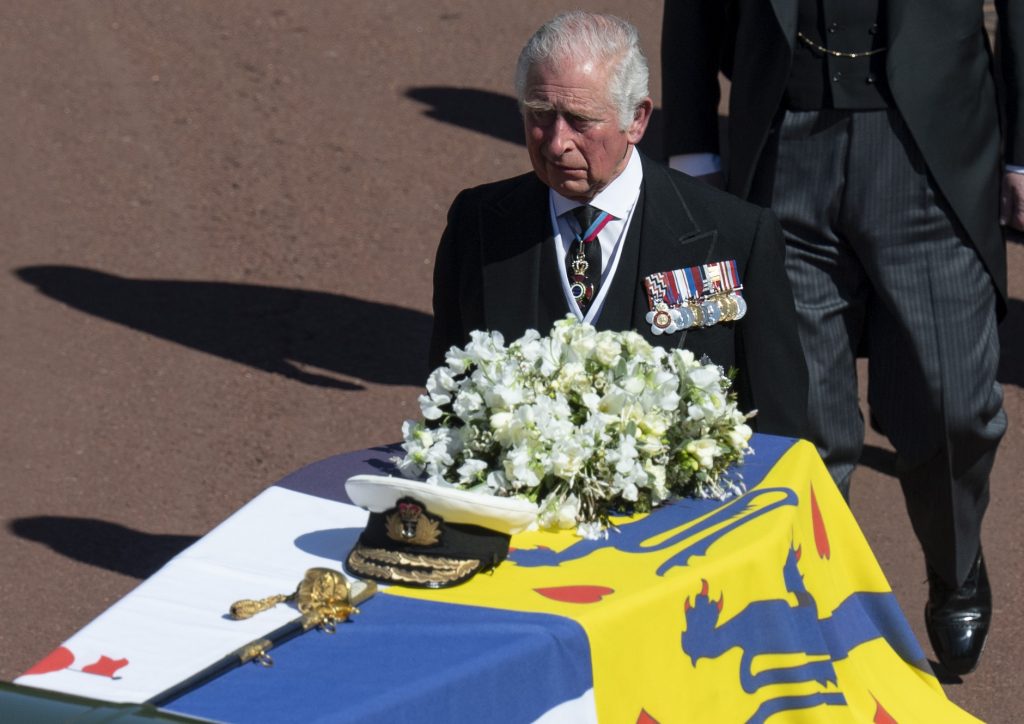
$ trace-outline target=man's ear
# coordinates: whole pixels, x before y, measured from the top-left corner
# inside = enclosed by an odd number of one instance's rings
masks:
[[[626,129],[627,139],[631,144],[636,145],[642,139],[650,120],[653,110],[653,102],[649,97],[642,100],[635,109],[633,118],[630,124]]]

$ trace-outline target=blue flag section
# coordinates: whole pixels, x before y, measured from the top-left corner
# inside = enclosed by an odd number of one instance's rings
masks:
[[[222,721],[239,722],[442,722],[533,721],[563,701],[581,696],[593,687],[589,668],[578,663],[589,660],[589,645],[583,628],[573,621],[557,616],[427,602],[380,595],[365,602],[355,620],[339,626],[335,635],[313,630],[271,651],[275,662],[272,670],[255,665],[239,667],[167,706],[166,710]]]

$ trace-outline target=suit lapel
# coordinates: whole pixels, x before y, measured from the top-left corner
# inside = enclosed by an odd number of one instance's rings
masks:
[[[886,44],[890,47],[894,45],[897,38],[902,28],[907,4],[904,0],[883,0],[885,6],[886,20],[888,28]]]
[[[798,0],[771,0],[771,4],[776,17],[781,28],[784,36],[792,51],[795,45],[797,28],[798,12]]]
[[[557,274],[550,222],[547,187],[531,174],[505,197],[481,211],[480,231],[485,237],[482,249],[484,316],[488,328],[505,330],[506,342],[512,341],[530,328],[546,331],[555,319],[565,314],[565,302],[561,292],[561,281]]]

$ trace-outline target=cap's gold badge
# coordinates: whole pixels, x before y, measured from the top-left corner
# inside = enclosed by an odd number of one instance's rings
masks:
[[[426,515],[423,506],[410,499],[404,499],[399,501],[396,508],[386,516],[387,536],[393,540],[405,543],[424,546],[434,545],[440,540],[440,524]]]

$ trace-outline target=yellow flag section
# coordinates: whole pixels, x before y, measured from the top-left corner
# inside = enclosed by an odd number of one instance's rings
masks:
[[[513,537],[510,556],[493,575],[479,575],[463,586],[441,591],[389,588],[390,595],[566,616],[579,622],[589,637],[597,714],[602,722],[872,722],[889,723],[978,721],[949,701],[933,675],[870,549],[812,445],[798,441],[748,493],[725,503],[687,500],[660,508],[650,515],[619,520],[605,541],[585,541],[570,533],[531,532]]]

